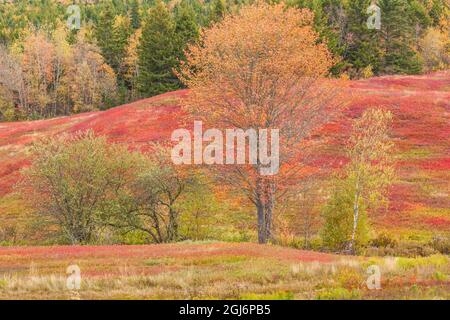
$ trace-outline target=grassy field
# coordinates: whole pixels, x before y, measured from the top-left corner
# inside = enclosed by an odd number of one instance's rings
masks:
[[[341,256],[272,246],[246,243],[188,243],[134,246],[66,246],[44,247],[13,247],[0,249],[0,299],[25,299],[450,299],[450,265],[448,256],[437,255],[424,258],[368,258]],[[71,265],[78,265],[81,271],[81,286],[79,290],[68,290],[66,284],[67,279],[66,268]],[[370,275],[367,270],[370,265],[379,266],[381,273],[381,289],[369,290],[366,281]]]

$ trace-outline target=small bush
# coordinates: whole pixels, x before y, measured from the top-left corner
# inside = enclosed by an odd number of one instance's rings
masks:
[[[9,243],[15,243],[17,236],[17,232],[16,227],[12,226],[5,226],[0,228],[0,242]]]
[[[413,269],[419,267],[424,267],[429,266],[438,267],[447,266],[450,262],[448,257],[441,255],[434,255],[432,256],[427,257],[409,258],[399,258],[397,261],[397,265],[401,268],[405,270]]]
[[[318,294],[316,298],[318,300],[345,300],[356,299],[360,299],[361,297],[359,290],[350,290],[343,288],[331,288],[333,289],[329,289],[324,292]]]
[[[385,244],[390,242],[381,242],[384,241],[389,241],[385,239],[383,240],[377,240],[377,246],[372,246],[367,248],[362,252],[366,256],[391,256],[408,257],[412,258],[417,257],[425,257],[433,255],[439,252],[429,245],[425,243],[417,242],[400,242],[392,246],[392,244],[388,246],[381,245],[381,243]]]
[[[269,294],[258,294],[250,293],[241,295],[240,299],[243,300],[290,300],[294,299],[294,295],[292,292],[288,292],[280,291],[282,292],[277,292]]]
[[[443,254],[450,254],[450,237],[446,236],[434,236],[431,242],[430,241],[430,246],[435,250]]]
[[[443,273],[439,271],[436,271],[434,274],[434,278],[438,281],[448,281],[448,275]]]
[[[121,242],[128,245],[137,245],[146,244],[150,243],[150,240],[148,234],[142,231],[138,230],[134,230],[124,234],[119,237]]]
[[[381,233],[375,238],[370,241],[370,245],[374,247],[381,248],[393,248],[397,246],[398,244],[397,240],[391,238],[391,236],[386,233]]]
[[[342,270],[341,270],[337,278],[338,282],[339,282],[340,286],[346,289],[350,289],[359,288],[364,281],[364,280],[361,274],[355,270],[350,268],[346,268]]]

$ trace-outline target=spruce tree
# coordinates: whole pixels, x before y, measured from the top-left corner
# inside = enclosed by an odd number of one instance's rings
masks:
[[[382,59],[380,65],[380,73],[385,74],[414,74],[421,72],[421,66],[418,58],[414,50],[413,44],[415,37],[415,26],[414,19],[411,8],[407,0],[380,0],[378,4],[381,10],[381,35],[380,40],[382,52]]]
[[[142,35],[140,43],[138,47],[138,60],[139,74],[137,82],[139,92],[144,96],[151,96],[180,88],[180,83],[173,70],[178,64],[177,59],[179,52],[175,35],[175,23],[166,5],[160,0],[158,0],[155,6],[150,9],[144,19]]]
[[[129,17],[120,15],[115,17],[112,30],[112,37],[110,40],[112,45],[111,48],[113,56],[111,62],[111,66],[121,78],[121,74],[123,71],[123,60],[125,56],[126,52],[126,48],[128,43],[128,40],[131,34],[131,22]]]
[[[114,48],[114,44],[112,40],[113,36],[113,26],[115,17],[113,5],[111,1],[107,1],[102,3],[96,27],[95,28],[95,36],[97,43],[101,50],[103,56],[108,65],[113,65],[114,56],[115,56]]]
[[[131,8],[130,9],[131,25],[133,29],[137,29],[139,28],[141,24],[139,12],[139,4],[137,0],[133,0],[130,5]]]
[[[211,3],[210,8],[209,19],[209,23],[212,24],[220,21],[226,13],[227,9],[227,7],[226,0],[213,0]]]
[[[352,68],[353,76],[359,76],[362,70],[370,66],[376,71],[379,70],[379,63],[381,58],[380,45],[378,39],[380,31],[376,29],[369,29],[367,25],[367,21],[369,17],[367,10],[371,4],[371,0],[355,0],[349,5],[348,12],[348,32],[347,47],[343,56],[343,58],[349,62]]]
[[[199,33],[199,26],[196,20],[195,12],[191,5],[185,0],[176,7],[176,11],[175,18],[176,28],[175,30],[178,43],[179,57],[181,60],[184,56],[183,52],[189,43],[198,39]]]

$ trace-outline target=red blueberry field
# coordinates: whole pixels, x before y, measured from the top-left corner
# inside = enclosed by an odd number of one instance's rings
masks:
[[[169,298],[302,299],[354,299],[413,298],[450,299],[449,256],[436,254],[425,257],[409,258],[379,257],[357,257],[301,250],[273,245],[211,241],[183,242],[171,244],[149,245],[67,246],[30,246],[30,244],[48,244],[43,241],[45,231],[32,223],[30,210],[15,192],[15,185],[21,176],[21,170],[33,162],[28,149],[34,142],[60,134],[91,130],[97,135],[106,136],[108,141],[125,145],[132,150],[146,151],[152,141],[169,141],[172,131],[183,125],[184,114],[179,105],[190,91],[182,90],[164,94],[107,110],[45,120],[10,123],[0,123],[0,226],[14,228],[20,238],[12,246],[0,248],[0,298],[54,298],[58,299],[99,298]],[[350,123],[368,108],[379,107],[393,112],[393,140],[395,144],[397,178],[389,193],[389,206],[369,216],[370,223],[377,232],[386,231],[404,240],[429,242],[435,234],[449,234],[450,227],[450,73],[446,71],[417,76],[385,76],[350,82],[347,89],[352,102],[338,120],[324,127],[321,133],[330,143],[324,152],[316,156],[313,163],[324,168],[342,166],[346,161],[342,146],[349,134]],[[74,292],[66,289],[66,268],[71,265],[78,265],[81,272],[81,290]],[[367,285],[367,267],[375,264],[382,269],[381,290],[370,290]],[[24,232],[33,229],[33,233]]]

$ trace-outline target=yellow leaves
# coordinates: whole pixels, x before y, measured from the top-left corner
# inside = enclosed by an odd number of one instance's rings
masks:
[[[425,33],[422,39],[420,40],[419,45],[421,56],[425,63],[426,68],[431,71],[442,69],[446,69],[450,64],[450,50],[449,29],[447,25],[447,28],[442,30],[438,28],[429,28]]]
[[[125,70],[124,75],[127,80],[131,82],[133,78],[137,75],[137,66],[138,56],[137,49],[142,33],[142,28],[136,30],[134,34],[130,36],[128,45],[126,50],[126,54],[124,60],[124,66]]]
[[[360,189],[363,196],[381,201],[387,187],[394,181],[394,168],[392,164],[392,152],[393,144],[389,135],[393,118],[392,112],[377,108],[366,110],[361,117],[355,121],[352,134],[350,140],[350,144],[348,152],[350,157],[350,162],[347,168],[348,178]]]
[[[113,24],[113,28],[118,28],[116,29],[123,28],[129,28],[130,26],[130,18],[127,16],[117,15],[114,20]]]

